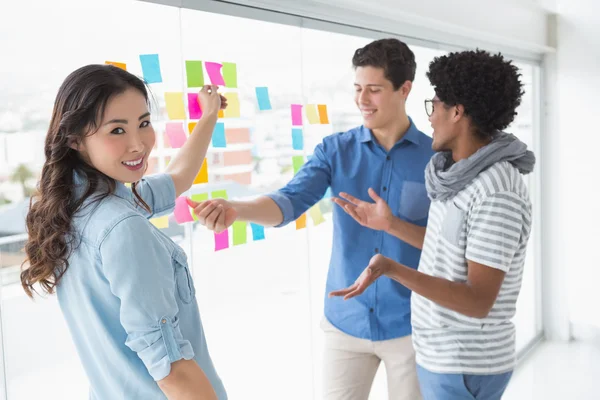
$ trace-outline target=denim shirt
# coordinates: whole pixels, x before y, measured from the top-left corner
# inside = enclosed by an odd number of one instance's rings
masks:
[[[362,126],[349,131],[328,136],[316,147],[313,155],[284,188],[267,195],[279,205],[284,217],[282,226],[295,220],[321,199],[330,186],[333,197],[342,191],[366,201],[372,202],[367,190],[372,187],[387,203],[396,217],[421,226],[426,226],[430,202],[425,187],[425,167],[434,153],[432,149],[432,139],[418,130],[410,119],[410,127],[403,137],[388,152],[378,143],[370,130]],[[340,297],[328,298],[327,293],[352,285],[375,254],[379,253],[409,267],[417,269],[422,251],[389,234],[363,227],[335,204],[333,214],[333,244],[326,286],[325,303],[325,316],[335,327],[352,336],[377,341],[411,335],[410,290],[399,283],[386,277],[381,277],[361,295],[346,301]]]
[[[90,197],[72,220],[76,238],[74,248],[68,259],[69,266],[57,288],[58,300],[90,383],[90,399],[99,400],[146,400],[166,398],[156,383],[170,373],[171,363],[183,359],[194,359],[204,371],[216,392],[219,400],[227,399],[227,395],[209,354],[185,252],[167,236],[149,222],[148,218],[171,213],[175,205],[175,186],[169,174],[158,174],[143,179],[137,187],[138,192],[152,210],[151,215],[134,204],[132,191],[119,182],[113,194],[98,202],[92,202]],[[75,182],[80,196],[85,183],[79,174],[75,174]]]

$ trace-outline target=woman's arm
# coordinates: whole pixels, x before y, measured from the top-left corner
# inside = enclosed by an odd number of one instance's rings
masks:
[[[169,400],[217,400],[217,396],[204,372],[194,360],[180,360],[171,364],[171,371],[167,377],[157,382],[159,387]]]
[[[202,115],[188,139],[168,165],[166,172],[171,175],[175,186],[176,196],[179,196],[190,188],[201,167],[206,155],[207,149],[211,141],[212,135],[217,119],[219,110],[227,106],[226,99],[217,93],[218,86],[206,85],[200,90],[198,98],[202,108]]]

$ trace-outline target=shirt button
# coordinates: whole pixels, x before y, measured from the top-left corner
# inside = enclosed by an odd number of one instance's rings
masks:
[[[377,248],[375,248],[375,253],[379,253],[379,249]]]
[[[166,319],[162,319],[161,323],[164,324],[166,324]]]
[[[388,161],[392,158],[388,155],[386,158],[387,161],[388,159]]]
[[[386,191],[387,189],[387,188],[385,185],[383,188],[384,193]]]
[[[374,309],[372,308],[370,308],[370,312],[373,313],[374,311]]]

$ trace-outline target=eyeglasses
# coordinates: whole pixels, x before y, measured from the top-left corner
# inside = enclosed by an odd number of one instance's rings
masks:
[[[441,102],[441,100],[435,99],[426,99],[425,101],[424,99],[425,110],[428,117],[431,116],[434,111],[434,103],[439,102]]]

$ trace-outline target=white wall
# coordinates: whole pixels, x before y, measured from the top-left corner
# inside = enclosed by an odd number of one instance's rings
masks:
[[[561,327],[566,316],[576,329],[573,333],[582,332],[581,326],[600,331],[600,301],[598,296],[600,277],[600,262],[597,250],[600,245],[600,212],[598,194],[598,150],[600,146],[600,137],[597,118],[600,89],[600,5],[596,0],[557,0],[556,36],[557,54],[548,58],[548,87],[550,91],[548,112],[552,115],[546,131],[541,133],[545,144],[545,156],[543,184],[546,189],[546,219],[550,221],[551,233],[547,235],[544,265],[552,291],[547,293],[548,307],[545,311],[548,318],[551,336],[564,339],[570,334]],[[552,314],[561,324],[552,323]]]

